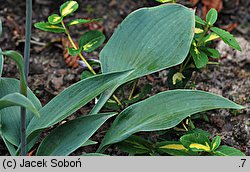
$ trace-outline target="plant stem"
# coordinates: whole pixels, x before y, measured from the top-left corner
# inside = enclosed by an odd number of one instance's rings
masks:
[[[180,73],[182,73],[185,69],[187,65],[191,59],[191,55],[189,54],[187,59],[185,63],[184,62],[184,66],[183,63],[181,64]]]
[[[208,25],[206,25],[203,33],[199,39],[197,43],[197,47],[201,45],[203,39],[207,34],[209,30],[210,26]],[[185,69],[188,63],[191,59],[191,56],[190,53],[184,65],[183,66],[183,62],[181,65],[180,70],[181,74]]]
[[[77,49],[77,47],[72,38],[69,32],[69,31],[65,25],[63,21],[61,21],[61,23],[63,27],[65,30],[65,32],[70,42],[73,47],[73,48]],[[86,60],[81,53],[78,54],[79,56],[87,66],[90,71],[95,75],[96,75],[96,73]],[[123,106],[119,99],[114,95],[113,96],[113,97],[116,101],[118,104],[118,105]]]
[[[62,25],[65,30],[65,32],[70,42],[73,47],[73,48],[78,49],[73,40],[70,34],[63,21],[61,23]],[[83,61],[87,66],[90,71],[95,75],[96,75],[96,73],[86,60],[80,52],[79,54],[78,54]]]
[[[133,82],[133,86],[128,98],[128,100],[131,100],[136,87],[138,80],[136,80]]]
[[[25,35],[25,39],[24,58],[24,71],[26,83],[27,83],[29,70],[30,49],[31,30],[32,26],[32,0],[26,0],[26,18]],[[27,154],[27,150],[26,129],[26,110],[25,108],[21,108],[21,156],[26,156]],[[27,96],[27,85],[20,85],[20,93],[24,95],[25,96]],[[20,83],[24,83],[22,82],[20,81]]]
[[[209,25],[206,25],[204,31],[202,35],[199,39],[197,45],[197,47],[200,46],[201,43],[203,38],[205,37],[208,32],[209,28]]]

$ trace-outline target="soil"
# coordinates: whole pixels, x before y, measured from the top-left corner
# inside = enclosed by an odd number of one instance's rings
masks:
[[[212,92],[223,96],[245,106],[250,105],[250,34],[250,2],[243,0],[230,0],[232,1],[224,0],[224,7],[219,16],[218,26],[225,27],[233,23],[237,23],[237,27],[232,32],[236,37],[242,48],[242,52],[237,52],[232,50],[220,41],[215,44],[223,56],[219,61],[220,65],[211,65],[194,75],[196,82],[196,89]],[[44,105],[60,92],[72,84],[80,80],[83,67],[79,66],[76,69],[68,67],[65,62],[62,45],[60,41],[64,35],[48,33],[32,28],[32,40],[30,65],[29,86]],[[218,135],[222,137],[222,143],[231,146],[241,149],[246,155],[250,155],[250,114],[249,109],[239,111],[221,110],[206,112],[210,122],[199,119],[194,121],[196,126],[210,132],[213,136]],[[134,0],[105,0],[101,1],[89,0],[85,0],[80,2],[80,7],[76,14],[76,18],[102,18],[104,19],[100,24],[108,40],[119,23],[131,12],[139,8],[154,6],[159,4],[151,0],[142,0],[138,1]],[[0,40],[0,47],[4,50],[15,50],[23,52],[24,45],[25,1],[19,0],[0,0],[1,4],[0,11],[0,16],[3,23],[3,34]],[[46,20],[49,15],[56,12],[62,1],[35,0],[33,7],[33,23]],[[152,92],[145,97],[148,97],[162,91],[169,90],[166,81],[168,70],[166,70],[141,78],[138,83],[137,90],[147,83],[153,85]],[[19,78],[16,65],[8,59],[5,59],[3,77],[10,77]],[[112,122],[112,118],[91,138],[96,141],[101,141]],[[92,101],[69,118],[65,120],[73,119],[77,116],[87,114],[94,105],[94,101]],[[81,148],[70,155],[80,155],[89,152],[96,152],[98,145]],[[74,39],[78,38],[87,28],[82,26],[78,26],[71,30]],[[119,150],[116,146],[111,146],[105,153],[112,155],[126,155]],[[8,155],[7,151],[2,140],[0,138],[0,155]],[[91,54],[85,54],[85,57],[97,59],[101,48]],[[201,15],[202,2],[197,5],[197,13]],[[183,0],[179,3],[190,5],[188,1]]]

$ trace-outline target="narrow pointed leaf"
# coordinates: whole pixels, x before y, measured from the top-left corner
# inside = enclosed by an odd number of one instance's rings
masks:
[[[214,33],[211,33],[207,35],[203,40],[204,43],[206,43],[213,40],[217,39],[220,37],[218,35]]]
[[[23,83],[21,84],[25,86],[27,85],[24,72],[23,62],[23,58],[21,54],[15,51],[9,50],[11,51],[7,51],[1,52],[0,53],[10,58],[15,61],[18,67],[18,68],[20,75],[21,79],[19,80]]]
[[[16,150],[16,149],[13,144],[12,144],[6,139],[2,136],[2,138],[11,156],[15,156]]]
[[[93,30],[95,31],[89,31],[82,35],[79,40],[79,47],[81,47],[83,51],[87,52],[91,52],[93,51],[102,45],[105,40],[105,37],[103,33],[97,30]]]
[[[206,22],[200,18],[200,17],[196,15],[195,18],[195,22],[202,25],[206,25]]]
[[[39,117],[40,116],[38,111],[31,101],[27,98],[21,94],[19,93],[11,93],[13,94],[9,94],[5,96],[0,99],[0,110],[6,108],[14,106],[20,106],[26,108],[26,109],[31,111],[32,112],[37,116]]]
[[[222,156],[245,156],[245,154],[239,150],[235,148],[223,145],[224,146],[220,146],[214,153],[215,155]]]
[[[79,5],[78,5],[77,1],[68,1],[66,2],[62,5],[61,5],[60,9],[60,13],[62,17],[64,17],[74,12],[78,9]]]
[[[103,150],[107,146],[111,144],[116,143],[123,140],[127,138],[131,135],[137,132],[142,131],[152,131],[168,129],[174,127],[187,117],[193,114],[204,111],[221,108],[225,108],[240,109],[245,108],[225,98],[206,92],[201,91],[185,90],[173,90],[160,93],[145,100],[135,104],[127,108],[118,115],[111,127],[100,146],[99,151]]]
[[[160,142],[156,144],[156,149],[157,147],[158,152],[166,153],[173,156],[193,156],[197,155],[197,152],[192,152],[192,151],[185,148],[180,142],[174,141],[162,141],[164,142]]]
[[[221,139],[220,136],[215,136],[217,137],[213,138],[211,145],[212,151],[214,151],[219,147],[221,143]]]
[[[71,26],[79,24],[86,24],[93,23],[103,20],[99,18],[98,19],[94,19],[90,20],[86,19],[75,19],[71,21],[67,24],[68,27]]]
[[[226,31],[216,27],[212,27],[211,30],[216,34],[227,44],[231,47],[237,50],[241,51],[241,47],[240,46],[236,40],[233,35]]]
[[[64,124],[58,127],[51,132],[42,142],[38,149],[37,154],[39,156],[64,156],[68,155],[78,148],[82,146],[82,144],[88,140],[105,121],[111,117],[115,115],[113,114],[99,114],[95,115],[90,115],[75,119]]]
[[[221,55],[218,50],[210,48],[205,48],[203,52],[208,56],[214,58],[220,58],[221,56]]]
[[[18,147],[20,143],[20,107],[10,107],[0,110],[0,131],[4,137],[9,143],[14,145],[14,146]],[[20,81],[12,78],[1,78],[0,81],[0,98],[1,98],[9,94],[19,92],[20,86]],[[38,110],[42,107],[39,101],[29,88],[28,88],[27,92],[27,96],[28,98]],[[34,115],[31,111],[27,111],[26,116],[26,126],[28,125],[30,121],[34,116]]]
[[[40,23],[36,23],[34,26],[39,29],[44,31],[56,33],[65,33],[65,30],[62,25],[58,24],[57,25],[51,24],[47,22],[38,22]]]
[[[83,147],[97,144],[98,142],[93,141],[91,140],[87,140],[86,142],[81,145],[81,147]]]
[[[113,73],[94,76],[78,82],[78,83],[74,84],[66,89],[53,99],[47,104],[39,111],[41,118],[33,118],[29,125],[27,129],[27,135],[31,134],[37,130],[43,129],[53,125],[59,122],[70,115],[83,106],[89,102],[108,88],[112,88],[115,84],[128,75],[131,72],[125,71],[127,72],[119,72]]]

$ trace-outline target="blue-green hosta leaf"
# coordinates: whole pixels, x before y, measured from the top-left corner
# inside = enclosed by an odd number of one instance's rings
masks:
[[[93,23],[103,20],[99,18],[98,19],[94,19],[90,20],[86,19],[75,19],[71,21],[67,24],[68,27],[71,26],[79,24],[84,24]]]
[[[60,13],[62,17],[64,17],[74,12],[78,9],[79,5],[77,2],[78,1],[68,1],[66,2],[60,6]]]
[[[91,52],[93,51],[102,45],[105,40],[105,37],[103,33],[97,30],[92,30],[94,31],[89,31],[85,33],[80,37],[79,42],[79,47],[82,48],[83,51],[87,52]]]
[[[69,121],[53,130],[42,142],[39,147],[37,153],[38,156],[64,156],[68,155],[78,148],[82,146],[82,144],[88,140],[105,121],[111,117],[115,115],[116,114],[98,114],[96,115],[90,115],[82,117]]]
[[[0,110],[6,108],[14,106],[20,106],[26,108],[28,110],[29,110],[35,114],[35,115],[39,117],[40,116],[38,111],[31,101],[26,97],[19,93],[12,93],[10,94],[9,94],[1,98],[0,99]]]
[[[0,53],[10,58],[15,61],[18,67],[18,68],[20,75],[21,79],[19,80],[21,81],[23,86],[26,86],[27,85],[24,72],[23,62],[23,58],[21,54],[15,51],[9,50],[11,51],[7,51],[1,52]]]
[[[39,111],[41,118],[33,118],[27,128],[27,135],[33,137],[32,133],[39,130],[49,127],[61,121],[89,102],[105,90],[114,86],[118,82],[128,75],[132,71],[127,71],[123,72],[119,72],[99,75],[88,78],[84,80],[79,81],[78,83],[74,84],[66,89],[54,98]],[[31,140],[33,138],[28,138]]]
[[[237,41],[234,37],[233,35],[226,31],[216,27],[212,27],[211,30],[216,34],[227,44],[231,47],[237,50],[241,51],[241,48]]]
[[[165,4],[160,6],[140,9],[132,13],[122,22],[101,52],[100,56],[103,73],[132,69],[135,70],[123,81],[126,82],[139,77],[179,64],[185,59],[188,53],[194,33],[194,11],[178,4]]]
[[[62,25],[58,24],[54,25],[56,24],[51,24],[47,22],[39,22],[34,25],[34,26],[39,29],[44,31],[56,33],[65,33],[65,30]]]
[[[62,17],[57,14],[54,14],[48,17],[48,22],[53,25],[53,24],[57,24],[61,22],[63,19]]]
[[[11,144],[17,146],[20,144],[20,107],[10,107],[0,110],[0,132],[5,139]],[[2,98],[7,95],[10,94],[14,93],[19,92],[20,86],[20,81],[10,78],[1,78],[0,81],[0,98]],[[39,101],[29,88],[27,91],[27,96],[30,101],[34,104],[35,108],[39,110],[41,107],[41,105]],[[30,121],[34,116],[34,115],[31,111],[27,111],[26,118],[26,126],[28,125]]]
[[[134,71],[120,83],[117,87],[131,80],[177,65],[183,62],[187,55],[194,35],[195,19],[194,11],[181,5],[175,4],[165,4],[155,7],[140,9],[130,14],[119,26],[111,38],[101,52],[100,57],[103,73],[125,70],[130,69],[134,69]],[[114,90],[109,90],[105,93],[106,97],[102,96],[92,112],[96,114],[105,103],[105,102],[112,94]]]
[[[200,112],[214,109],[223,108],[241,109],[245,107],[236,104],[228,99],[206,92],[201,91],[185,90],[173,90],[160,93],[147,99],[133,105],[127,108],[118,115],[102,142],[99,150],[103,150],[107,146],[111,144],[119,142],[127,138],[131,135],[137,132],[144,131],[152,131],[168,129],[173,127],[179,124],[182,120],[191,115]]]
[[[223,145],[224,146],[220,146],[218,149],[217,148],[215,152],[214,150],[214,154],[220,156],[245,156],[245,154],[239,150],[235,148]]]
[[[216,10],[216,9],[213,8],[209,10],[206,16],[206,21],[208,25],[212,26],[217,20],[218,14]]]

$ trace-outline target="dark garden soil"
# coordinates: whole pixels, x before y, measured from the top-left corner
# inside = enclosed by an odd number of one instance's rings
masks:
[[[250,0],[224,0],[224,5],[219,17],[218,26],[230,29],[233,23],[236,26],[232,32],[237,38],[242,48],[242,52],[235,52],[219,41],[215,44],[222,54],[219,65],[210,65],[205,69],[195,74],[192,80],[196,82],[195,88],[201,90],[213,92],[230,99],[242,105],[250,106]],[[63,52],[63,47],[60,41],[64,35],[51,34],[33,28],[30,67],[29,86],[41,101],[43,105],[67,87],[80,80],[81,74],[84,69],[80,66],[75,69],[68,67],[64,61]],[[218,135],[222,137],[222,144],[232,146],[240,149],[248,155],[250,155],[250,111],[248,109],[240,111],[219,110],[207,112],[206,113],[210,121],[200,119],[194,119],[194,123],[197,128],[201,128],[210,132],[213,136]],[[100,25],[108,39],[111,36],[118,24],[131,12],[141,7],[146,7],[158,5],[152,0],[104,0],[102,1],[92,0],[79,1],[80,8],[76,14],[76,18],[104,18]],[[3,34],[0,40],[0,46],[3,50],[7,50],[11,49],[23,52],[24,44],[25,1],[21,0],[0,0],[0,16],[3,23]],[[58,8],[64,1],[34,0],[33,11],[33,23],[40,21],[45,21],[50,14],[56,13]],[[162,91],[169,90],[166,81],[168,70],[165,70],[140,79],[137,90],[147,83],[153,85],[153,89],[148,97]],[[8,59],[5,59],[4,71],[3,75],[6,77],[19,77],[15,63]],[[91,138],[96,141],[101,141],[112,122],[112,118]],[[92,101],[66,120],[66,121],[88,113],[94,105],[94,101]],[[80,155],[89,152],[95,152],[98,146],[96,145],[78,149],[71,155]],[[78,26],[71,30],[74,39],[78,38],[87,28],[83,26]],[[117,149],[116,146],[111,146],[105,153],[112,155],[126,155]],[[0,155],[8,155],[7,150],[3,142],[0,137]],[[100,49],[90,54],[84,54],[88,58],[98,58]],[[152,139],[156,139],[159,133],[140,133],[148,136]],[[201,13],[202,4],[198,3],[197,14]],[[188,5],[187,1],[182,0],[181,3]],[[42,135],[45,136],[49,130]]]

